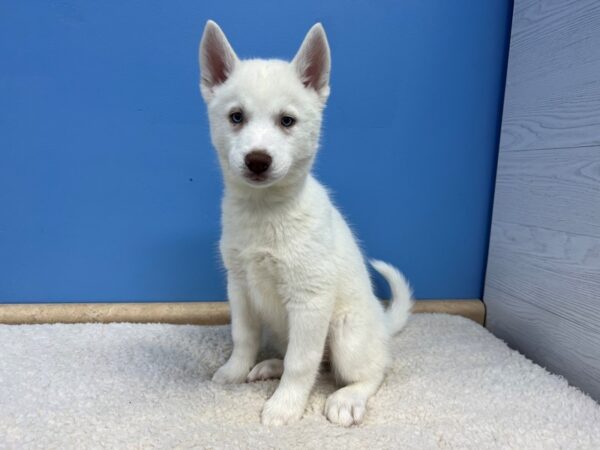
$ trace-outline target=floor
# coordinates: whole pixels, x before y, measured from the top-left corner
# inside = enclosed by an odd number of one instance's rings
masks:
[[[394,363],[382,387],[370,403],[364,423],[348,430],[332,425],[321,415],[325,399],[335,388],[328,374],[322,375],[310,399],[304,418],[294,425],[276,428],[262,427],[259,418],[262,405],[276,387],[277,380],[223,387],[208,381],[218,366],[223,363],[231,349],[228,326],[204,326],[153,324],[0,325],[0,448],[245,448],[359,449],[398,448],[521,448],[600,448],[600,406],[561,378],[551,374],[514,351],[477,324],[462,317],[439,314],[414,314],[405,330],[393,340]]]

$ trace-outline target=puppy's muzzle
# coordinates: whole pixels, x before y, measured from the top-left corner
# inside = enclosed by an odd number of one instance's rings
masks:
[[[256,175],[261,175],[265,173],[270,167],[272,162],[272,158],[269,154],[264,151],[260,150],[254,150],[247,154],[244,160],[245,164],[249,171]]]

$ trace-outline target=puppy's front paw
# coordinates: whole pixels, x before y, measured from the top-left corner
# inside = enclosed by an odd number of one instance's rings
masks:
[[[272,398],[267,401],[263,409],[261,420],[263,425],[267,425],[278,426],[288,424],[297,421],[301,418],[304,411],[304,404],[298,405],[298,402],[288,401],[284,401],[276,393]]]
[[[228,362],[218,369],[216,373],[213,376],[212,381],[221,384],[234,384],[243,383],[245,380],[249,370],[247,365],[238,363],[234,361],[230,360]]]
[[[330,395],[326,402],[325,409],[325,416],[333,423],[347,427],[354,424],[358,424],[363,420],[366,409],[366,403],[363,397],[353,395],[347,390],[341,389]]]

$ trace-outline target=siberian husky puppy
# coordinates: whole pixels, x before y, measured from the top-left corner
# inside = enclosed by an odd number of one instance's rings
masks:
[[[228,278],[228,296],[231,307],[233,351],[229,359],[214,375],[213,380],[219,383],[240,383],[270,378],[281,378],[279,385],[262,410],[262,424],[279,425],[299,420],[303,414],[327,344],[332,370],[341,387],[328,398],[324,413],[330,421],[345,426],[360,423],[364,417],[368,400],[380,386],[390,359],[389,338],[401,330],[407,321],[413,303],[409,285],[397,269],[381,261],[370,262],[390,283],[393,298],[386,311],[374,294],[365,260],[347,223],[331,201],[326,190],[310,173],[318,147],[323,111],[329,94],[330,52],[324,29],[320,23],[311,27],[293,61],[253,59],[240,61],[217,23],[209,21],[204,30],[199,51],[201,75],[200,88],[208,109],[212,142],[217,152],[223,175],[225,188],[222,204],[222,235],[220,247]],[[256,363],[262,332],[265,328],[284,356],[284,360],[272,359]]]

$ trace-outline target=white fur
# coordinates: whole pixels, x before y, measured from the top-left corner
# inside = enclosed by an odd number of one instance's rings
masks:
[[[330,54],[324,28],[318,23],[309,32],[292,63],[278,60],[239,60],[219,27],[209,20],[200,45],[201,91],[208,107],[213,145],[217,151],[225,183],[222,213],[221,253],[228,272],[228,293],[232,314],[233,351],[228,361],[214,374],[213,381],[221,383],[237,383],[281,376],[280,384],[262,411],[263,424],[284,424],[301,418],[327,344],[333,371],[342,387],[327,399],[325,414],[333,422],[347,426],[360,422],[365,414],[367,400],[378,389],[390,360],[388,339],[405,325],[412,305],[410,289],[404,278],[396,269],[382,262],[373,262],[374,267],[390,282],[393,295],[391,306],[386,313],[373,293],[368,271],[362,254],[345,220],[332,203],[325,189],[310,173],[318,145],[323,110],[329,93]],[[252,180],[245,165],[245,155],[256,150],[266,152],[273,158],[264,180]],[[255,365],[262,335],[266,335],[285,354],[284,361],[271,360]],[[242,125],[233,124],[229,118],[232,111],[243,111],[245,119]],[[282,115],[292,116],[297,122],[286,129],[279,123]]]

